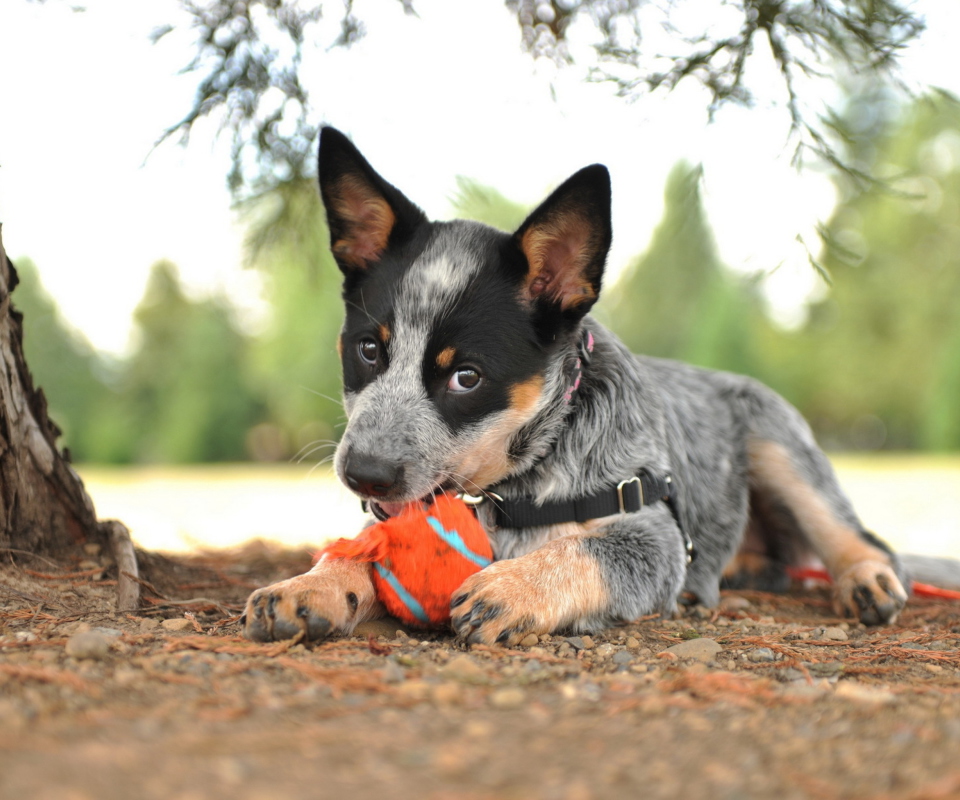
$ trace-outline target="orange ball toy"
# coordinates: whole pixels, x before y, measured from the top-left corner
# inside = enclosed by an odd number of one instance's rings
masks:
[[[324,548],[320,554],[333,558],[348,558],[372,563],[374,585],[379,599],[389,613],[405,623],[420,627],[440,626],[450,621],[450,597],[466,578],[491,563],[493,556],[488,537],[471,509],[460,499],[451,495],[440,494],[426,507],[418,503],[410,503],[396,516],[367,527],[355,540],[340,539]]]

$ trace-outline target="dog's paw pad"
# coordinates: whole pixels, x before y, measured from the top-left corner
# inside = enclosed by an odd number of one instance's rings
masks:
[[[836,605],[838,612],[857,618],[866,625],[888,624],[895,622],[907,599],[907,594],[899,579],[889,565],[879,561],[864,561],[856,564],[836,579]]]

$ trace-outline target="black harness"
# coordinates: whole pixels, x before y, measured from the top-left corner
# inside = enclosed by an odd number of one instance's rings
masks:
[[[662,502],[666,504],[677,524],[683,538],[688,564],[696,557],[695,549],[680,520],[676,502],[676,486],[671,475],[654,476],[645,469],[640,469],[636,475],[604,490],[575,499],[537,504],[533,498],[525,497],[518,500],[505,500],[494,492],[489,491],[475,497],[467,495],[463,498],[468,504],[475,505],[488,501],[492,502],[495,510],[495,520],[498,527],[513,528],[539,527],[567,523],[582,523],[595,519],[640,511],[643,507]]]

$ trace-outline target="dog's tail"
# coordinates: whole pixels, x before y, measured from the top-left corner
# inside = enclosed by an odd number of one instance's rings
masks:
[[[899,558],[913,582],[924,584],[942,589],[953,591],[960,591],[960,560],[951,558],[906,554],[899,554]]]

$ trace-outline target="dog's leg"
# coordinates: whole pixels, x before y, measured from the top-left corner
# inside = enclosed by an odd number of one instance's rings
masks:
[[[534,551],[515,558],[498,561],[467,579],[452,598],[452,623],[457,632],[470,642],[514,644],[530,633],[542,634],[563,630],[589,630],[652,613],[672,614],[685,577],[685,552],[681,533],[666,508],[650,508],[634,514],[597,520],[590,531],[576,525],[580,532],[551,540]]]
[[[247,638],[260,642],[289,639],[301,633],[307,641],[321,639],[334,633],[350,633],[359,622],[384,616],[383,607],[377,599],[373,585],[370,564],[347,560],[322,558],[309,572],[257,590],[248,599],[244,615],[244,633]]]
[[[768,439],[753,438],[749,444],[749,468],[751,489],[785,506],[793,517],[804,539],[824,563],[834,580],[836,610],[840,613],[857,617],[867,625],[894,622],[907,599],[897,561],[892,553],[879,539],[864,531],[839,487],[828,461],[819,450],[800,442],[794,448]]]

